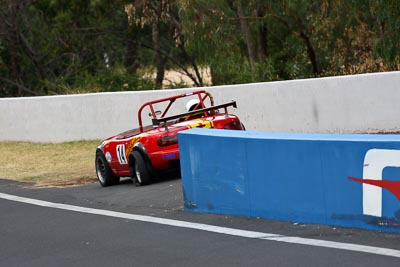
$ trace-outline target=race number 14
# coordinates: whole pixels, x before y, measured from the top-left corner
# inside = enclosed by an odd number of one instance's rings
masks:
[[[121,144],[119,146],[118,144],[116,148],[116,152],[118,159],[119,163],[122,164],[128,164],[125,153],[125,145]]]

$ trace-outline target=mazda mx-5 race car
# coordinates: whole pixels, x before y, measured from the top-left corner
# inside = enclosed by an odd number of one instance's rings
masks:
[[[102,186],[110,186],[119,183],[121,177],[130,177],[136,185],[144,185],[153,182],[164,171],[179,170],[179,154],[177,132],[197,127],[204,128],[229,129],[234,130],[244,130],[244,126],[237,116],[229,114],[227,108],[231,106],[236,108],[236,101],[214,106],[213,98],[209,92],[202,90],[194,92],[156,100],[145,103],[138,109],[138,119],[139,127],[111,137],[103,141],[96,151],[95,167],[98,179]],[[141,116],[146,113],[150,116],[147,119],[149,126],[145,123],[146,116]]]

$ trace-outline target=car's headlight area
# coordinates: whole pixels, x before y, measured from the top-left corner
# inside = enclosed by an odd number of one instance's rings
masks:
[[[111,163],[112,159],[112,157],[110,153],[111,152],[106,152],[105,157],[108,163]]]

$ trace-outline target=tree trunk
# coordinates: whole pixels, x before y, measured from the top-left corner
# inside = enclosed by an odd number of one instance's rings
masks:
[[[221,80],[221,76],[219,72],[218,71],[217,72],[215,68],[211,63],[210,67],[211,81],[212,86],[222,85]]]
[[[320,75],[320,68],[319,70],[316,54],[313,46],[311,43],[310,37],[305,33],[303,24],[301,20],[298,16],[292,16],[292,17],[295,21],[297,25],[297,31],[291,27],[289,23],[283,19],[276,15],[274,15],[274,19],[275,18],[282,23],[294,34],[302,39],[302,40],[305,44],[307,48],[307,53],[312,65],[314,77],[315,75],[316,77]]]
[[[311,43],[310,37],[305,33],[304,29],[303,24],[300,18],[296,16],[295,19],[296,22],[298,27],[299,33],[298,33],[300,37],[304,42],[307,48],[307,53],[312,64],[313,69],[313,73],[316,77],[320,75],[320,71],[318,65],[315,51],[313,46]]]
[[[2,27],[0,27],[0,34],[4,36],[6,46],[9,52],[9,61],[10,77],[0,77],[0,79],[10,85],[12,90],[16,90],[11,95],[17,96],[34,95],[38,95],[38,93],[33,91],[25,86],[23,80],[24,76],[21,69],[21,54],[25,48],[27,55],[35,65],[37,71],[38,71],[41,79],[44,75],[43,71],[35,57],[35,54],[31,47],[21,32],[19,21],[20,21],[20,14],[23,15],[24,9],[33,2],[31,1],[18,1],[8,0],[0,3],[2,10],[0,11]]]
[[[257,24],[258,22],[257,40],[257,45],[258,59],[259,61],[263,61],[267,56],[267,45],[268,31],[266,26],[262,19],[265,15],[265,10],[259,7],[260,8],[255,9],[254,12],[254,16],[258,19]]]
[[[157,71],[156,78],[156,88],[162,88],[162,83],[164,78],[165,70],[165,61],[161,53],[161,48],[159,32],[158,25],[157,23],[153,23],[152,26],[152,37],[153,45],[155,53],[155,58]]]
[[[172,8],[171,13],[171,26],[170,30],[173,34],[173,38],[176,46],[180,49],[183,58],[183,62],[179,66],[188,77],[193,81],[196,86],[200,87],[204,86],[203,79],[201,75],[194,56],[193,55],[189,55],[185,47],[185,39],[181,31],[182,28],[178,12],[173,12],[177,10]],[[195,73],[195,77],[191,72],[186,66],[187,61],[191,64]]]
[[[248,20],[246,17],[240,0],[238,0],[237,3],[237,7],[239,18],[239,19],[241,30],[245,40],[248,52],[248,56],[251,68],[254,70],[255,64],[257,60],[256,51],[252,36],[250,30]]]
[[[10,1],[8,5],[9,23],[10,23],[9,27],[8,35],[10,54],[10,61],[12,74],[12,78],[15,82],[17,86],[17,96],[23,96],[23,89],[19,86],[20,78],[20,58],[18,54],[19,40],[19,28],[17,14],[18,16],[19,6],[17,2]]]
[[[313,69],[313,73],[316,77],[320,75],[320,71],[317,62],[316,54],[314,49],[312,45],[309,37],[302,33],[300,36],[304,41],[306,45],[309,58],[312,64]]]
[[[140,35],[138,27],[134,26],[128,26],[127,43],[127,49],[125,61],[125,65],[127,69],[127,72],[132,75],[136,75],[138,69],[140,65],[140,57],[138,52],[140,41]]]
[[[184,39],[182,35],[180,35],[178,44],[179,43],[178,47],[181,51],[184,62],[190,62],[191,66],[192,66],[195,73],[195,76],[193,76],[188,68],[182,68],[183,70],[187,75],[194,83],[197,87],[201,87],[204,86],[202,77],[199,70],[194,57],[189,55],[186,50],[184,44]]]

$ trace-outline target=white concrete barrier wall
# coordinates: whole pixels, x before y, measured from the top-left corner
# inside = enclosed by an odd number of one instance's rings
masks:
[[[238,108],[232,112],[239,116],[249,130],[276,132],[331,133],[352,133],[393,132],[400,131],[400,72],[390,72],[347,76],[262,83],[223,86],[204,88],[213,94],[217,105],[232,100],[237,100]],[[0,141],[58,142],[80,140],[102,139],[128,129],[137,127],[137,111],[141,104],[150,100],[196,90],[199,88],[188,89],[126,92],[22,98],[0,98]]]

